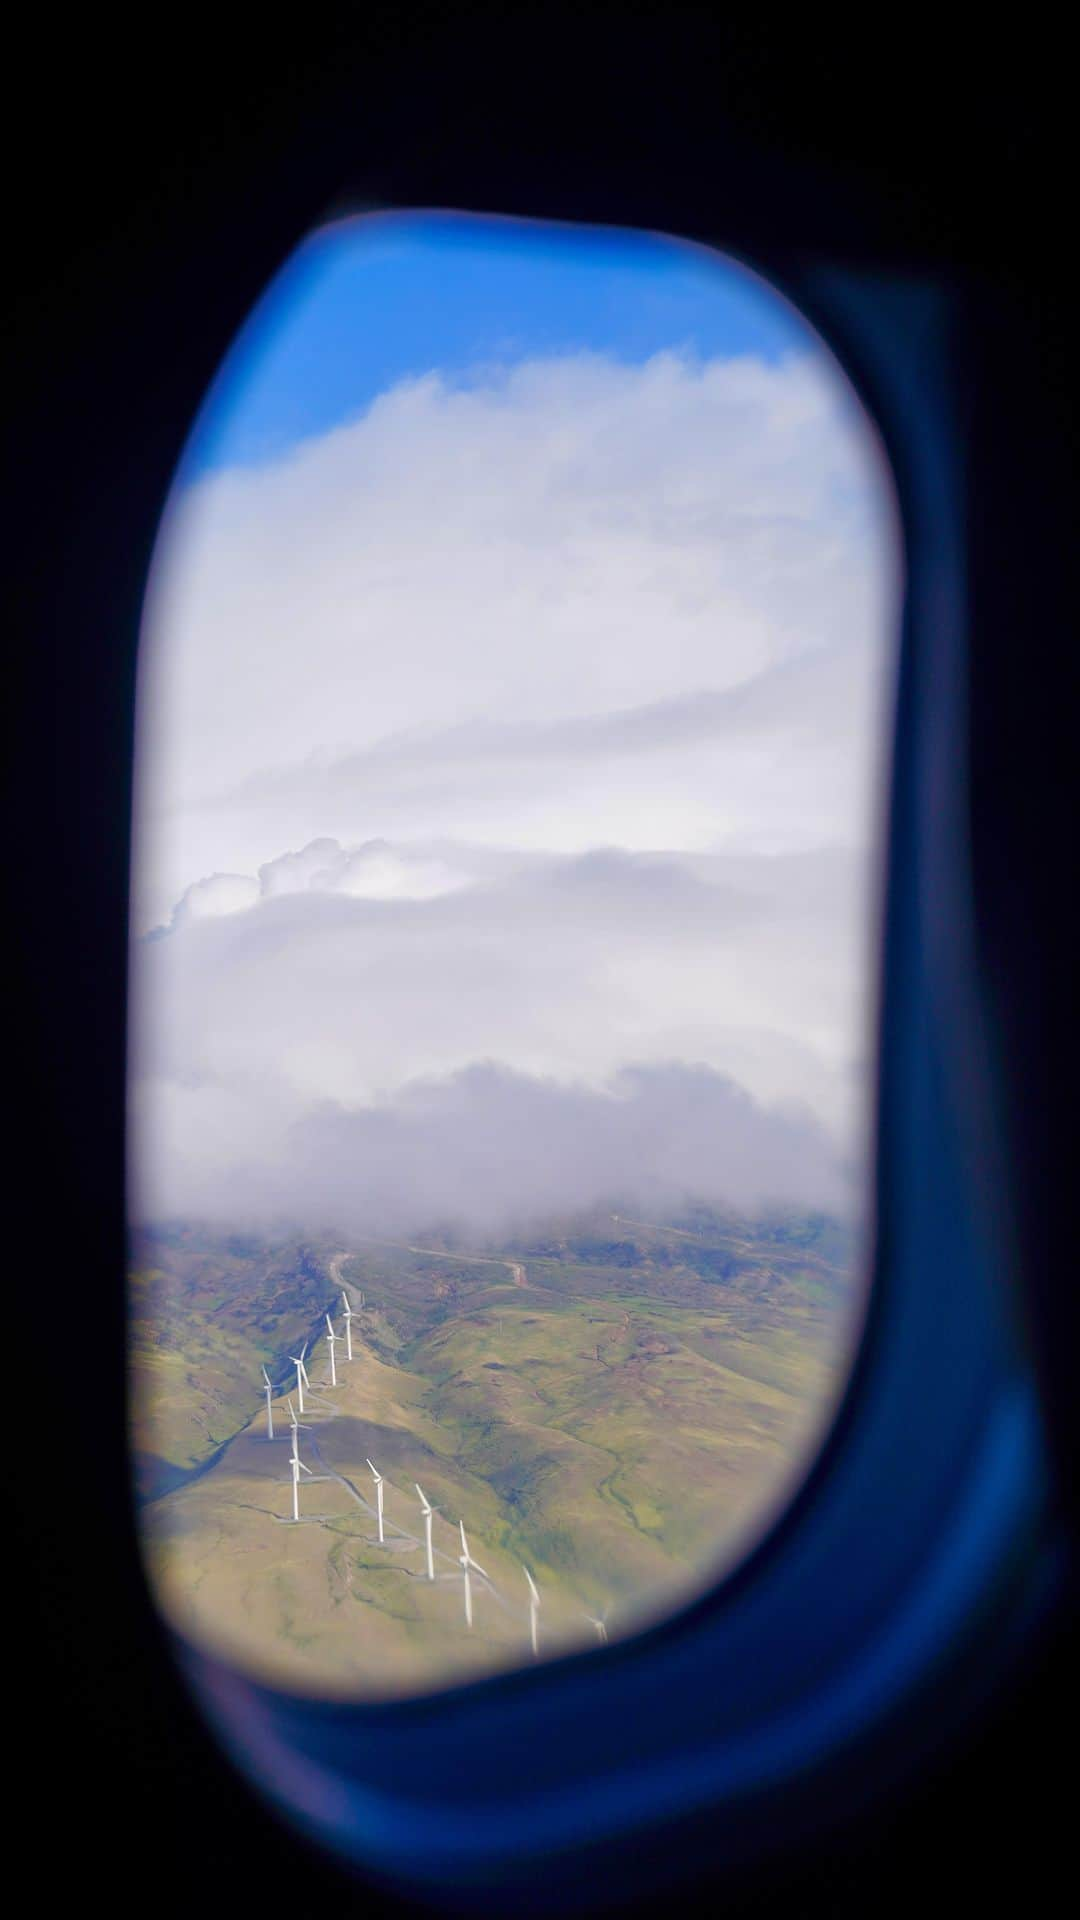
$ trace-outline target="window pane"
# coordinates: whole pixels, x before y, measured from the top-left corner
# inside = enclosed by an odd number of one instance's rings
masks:
[[[161,1605],[180,1629],[253,1670],[304,1688],[363,1696],[408,1693],[618,1637],[699,1593],[763,1534],[806,1470],[846,1380],[865,1302],[877,843],[900,568],[890,481],[873,431],[834,359],[797,313],[741,265],[663,238],[424,215],[347,220],[313,234],[279,276],[228,357],[191,436],[159,535],[141,644],[134,860],[130,1168],[133,1439],[145,1549]]]

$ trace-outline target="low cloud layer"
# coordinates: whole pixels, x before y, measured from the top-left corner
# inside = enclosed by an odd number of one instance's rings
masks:
[[[133,1058],[140,1206],[147,1212],[277,1204],[285,1192],[345,1224],[371,1208],[387,1224],[418,1226],[449,1209],[484,1231],[515,1210],[685,1194],[743,1207],[781,1198],[837,1203],[861,1112],[862,1078],[852,1065],[853,1010],[859,1003],[858,863],[847,853],[786,856],[657,855],[602,848],[580,856],[517,856],[448,843],[400,851],[382,843],[349,851],[327,838],[265,864],[259,876],[216,875],[188,890],[160,937],[142,943],[137,966]],[[485,1168],[474,1194],[465,1170]],[[501,1161],[496,1148],[512,1112]]]
[[[174,1150],[166,1193],[143,1192],[146,1214],[193,1213],[234,1223],[296,1220],[362,1235],[396,1235],[450,1229],[483,1241],[557,1217],[606,1205],[650,1210],[660,1217],[692,1198],[743,1212],[802,1206],[848,1212],[854,1195],[850,1170],[841,1166],[822,1128],[804,1111],[763,1108],[721,1074],[681,1065],[624,1068],[603,1088],[559,1084],[486,1063],[439,1081],[412,1082],[387,1101],[351,1109],[327,1104],[311,1109],[276,1139],[254,1140],[230,1101],[197,1101],[185,1115],[183,1091],[175,1088],[159,1102],[152,1121]],[[199,1122],[199,1145],[181,1139],[196,1109]]]

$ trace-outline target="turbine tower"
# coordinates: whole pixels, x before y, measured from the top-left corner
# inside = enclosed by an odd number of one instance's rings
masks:
[[[384,1501],[383,1478],[368,1458],[368,1464],[374,1479],[376,1491],[378,1531],[378,1539],[380,1544],[384,1544]]]
[[[310,1382],[304,1363],[308,1343],[305,1341],[298,1356],[289,1356],[297,1371],[297,1390],[299,1409],[302,1414],[304,1410],[304,1401],[303,1390],[306,1383],[310,1388]]]
[[[529,1587],[530,1595],[529,1605],[530,1609],[530,1634],[532,1650],[534,1657],[538,1657],[538,1621],[540,1606],[540,1596],[535,1582],[529,1568],[522,1566]]]
[[[471,1573],[475,1572],[487,1579],[485,1571],[472,1557],[469,1549],[463,1521],[459,1522],[462,1550],[459,1560],[463,1570],[465,1615],[467,1628],[471,1629],[473,1624]]]
[[[601,1616],[594,1616],[586,1614],[586,1620],[596,1629],[598,1640],[602,1643],[606,1643],[608,1639],[607,1627],[605,1618]]]
[[[352,1346],[351,1323],[353,1312],[346,1291],[342,1290],[343,1309],[345,1321],[346,1357],[350,1362],[354,1359]]]
[[[427,1569],[429,1581],[434,1581],[435,1577],[433,1561],[432,1530],[432,1518],[434,1510],[418,1483],[414,1483],[420,1499],[425,1525],[425,1538]]]
[[[272,1400],[273,1390],[271,1381],[264,1365],[262,1371],[265,1384],[267,1415],[267,1436],[269,1440],[274,1440],[274,1435]]]
[[[335,1352],[336,1343],[339,1338],[333,1326],[328,1312],[325,1317],[328,1331],[327,1337],[330,1363],[330,1386],[337,1388]]]

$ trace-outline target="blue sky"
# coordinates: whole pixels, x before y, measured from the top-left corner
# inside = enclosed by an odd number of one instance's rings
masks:
[[[673,347],[701,359],[753,354],[771,363],[811,346],[814,336],[792,308],[739,265],[663,237],[428,214],[355,219],[326,227],[309,238],[284,267],[240,334],[203,408],[185,455],[184,477],[224,466],[254,466],[278,459],[295,445],[362,414],[377,395],[405,379],[437,370],[453,382],[482,367],[586,350],[632,365]]]

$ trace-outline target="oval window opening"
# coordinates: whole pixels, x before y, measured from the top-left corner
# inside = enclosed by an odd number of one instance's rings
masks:
[[[301,245],[240,335],[197,420],[163,520],[146,600],[138,688],[129,1131],[133,1441],[144,1551],[159,1604],[177,1630],[251,1672],[296,1689],[361,1698],[406,1695],[617,1639],[698,1596],[761,1538],[808,1469],[848,1377],[865,1305],[879,823],[895,651],[899,561],[892,487],[875,432],[823,342],[776,292],[726,257],[664,238],[445,216],[375,215],[331,224]]]

